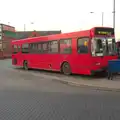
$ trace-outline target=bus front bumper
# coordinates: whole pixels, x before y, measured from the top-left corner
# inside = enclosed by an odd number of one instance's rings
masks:
[[[91,70],[91,74],[93,74],[101,72],[107,72],[107,67],[103,67],[95,70]]]

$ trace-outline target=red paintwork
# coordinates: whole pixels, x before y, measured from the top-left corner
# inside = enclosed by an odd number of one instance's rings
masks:
[[[12,61],[15,57],[18,61],[18,62],[16,66],[23,66],[23,61],[26,60],[27,60],[30,68],[45,69],[45,70],[60,71],[62,63],[66,61],[70,64],[71,69],[72,73],[81,74],[91,75],[91,71],[96,71],[108,66],[108,60],[115,59],[117,59],[117,56],[104,56],[103,58],[101,57],[92,57],[91,54],[90,50],[91,44],[91,38],[95,36],[91,36],[91,31],[92,31],[95,29],[93,28],[89,30],[87,30],[76,32],[68,33],[53,35],[37,37],[33,38],[29,38],[22,40],[17,40],[12,42],[12,44],[22,45],[24,43],[28,43],[41,41],[58,40],[63,39],[72,38],[72,54],[23,54],[20,52],[16,54],[12,54]],[[78,54],[77,51],[77,38],[79,38],[80,37],[90,37],[89,44],[88,42],[89,53],[87,54]],[[52,68],[49,67],[50,63],[52,66]],[[96,63],[100,63],[100,65],[96,65]]]

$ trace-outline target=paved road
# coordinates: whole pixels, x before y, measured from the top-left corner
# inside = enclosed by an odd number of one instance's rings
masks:
[[[0,120],[120,120],[120,92],[97,91],[89,88],[81,88],[69,86],[67,85],[52,81],[52,78],[55,79],[55,76],[59,76],[64,78],[65,77],[61,75],[56,73],[52,73],[52,76],[51,78],[47,77],[47,74],[51,74],[51,73],[39,72],[38,70],[37,72],[31,71],[26,72],[26,71],[19,69],[13,69],[11,65],[10,64],[10,60],[4,60],[6,61],[1,60],[0,63]]]

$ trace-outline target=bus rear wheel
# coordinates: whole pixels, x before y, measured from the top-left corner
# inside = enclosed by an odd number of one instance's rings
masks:
[[[62,68],[62,72],[66,75],[70,75],[71,73],[71,69],[69,63],[65,62],[64,64],[63,62]]]
[[[24,61],[23,66],[24,70],[28,70],[28,62],[26,61]]]

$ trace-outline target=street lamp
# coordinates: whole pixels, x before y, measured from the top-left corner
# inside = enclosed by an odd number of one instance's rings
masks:
[[[24,31],[26,31],[26,24],[24,24]]]
[[[113,26],[115,32],[115,0],[113,0]]]
[[[34,30],[34,22],[31,22],[31,25],[33,25],[33,32]]]
[[[101,13],[102,19],[102,27],[104,23],[104,12]],[[90,12],[92,14],[95,12]]]
[[[24,31],[26,31],[26,24],[24,24]],[[31,25],[34,25],[34,22],[30,22]]]
[[[102,12],[102,25],[103,27],[104,17],[104,12]]]

